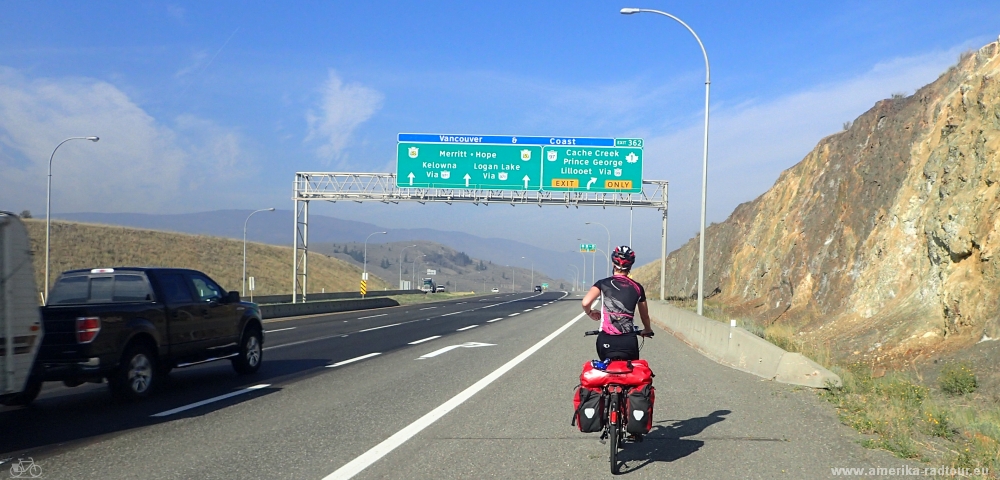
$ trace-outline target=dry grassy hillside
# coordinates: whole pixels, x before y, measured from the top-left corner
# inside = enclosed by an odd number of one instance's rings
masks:
[[[64,222],[51,223],[51,269],[53,282],[60,272],[71,269],[119,266],[157,266],[191,268],[205,272],[228,290],[240,290],[242,267],[242,241],[223,238],[112,226]],[[255,295],[291,294],[291,248],[247,242],[247,275],[255,277]],[[357,291],[361,276],[360,270],[340,260],[314,253],[309,256],[309,291],[314,292]],[[43,290],[45,229],[45,220],[29,219],[25,221],[30,236],[39,291]],[[370,277],[369,290],[380,290],[389,286],[378,277]]]

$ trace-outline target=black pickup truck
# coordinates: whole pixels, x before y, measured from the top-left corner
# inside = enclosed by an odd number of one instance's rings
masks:
[[[58,278],[41,313],[45,333],[29,382],[38,390],[42,381],[61,381],[68,386],[76,386],[86,382],[101,382],[106,378],[112,393],[120,399],[133,400],[145,397],[171,369],[228,358],[238,374],[251,374],[259,369],[262,359],[263,332],[259,307],[252,303],[242,302],[238,292],[227,292],[204,273],[189,269],[125,267],[67,271]]]

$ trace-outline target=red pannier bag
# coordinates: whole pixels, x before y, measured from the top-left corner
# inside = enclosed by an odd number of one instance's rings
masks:
[[[637,386],[651,383],[654,376],[645,359],[627,361],[623,360],[612,360],[605,370],[598,370],[589,362],[584,363],[580,379],[580,384],[585,387],[592,388],[600,388],[608,384],[616,384],[630,386]]]

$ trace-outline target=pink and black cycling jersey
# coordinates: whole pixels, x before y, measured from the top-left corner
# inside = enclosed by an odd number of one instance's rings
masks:
[[[624,275],[615,275],[615,276],[599,280],[593,285],[600,290],[602,303],[601,310],[601,331],[611,335],[618,335],[633,332],[636,328],[633,321],[637,304],[646,300],[644,289],[641,285]]]

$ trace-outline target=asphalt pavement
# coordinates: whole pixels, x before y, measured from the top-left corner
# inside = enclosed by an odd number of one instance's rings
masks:
[[[104,384],[71,388],[48,384],[33,407],[0,409],[0,460],[32,458],[47,478],[304,478],[591,478],[609,476],[608,447],[571,426],[572,394],[583,362],[595,357],[594,338],[581,336],[597,324],[580,314],[579,299],[558,291],[473,297],[442,302],[267,322],[263,366],[256,375],[238,377],[224,361],[173,371],[153,397],[138,403],[113,403]],[[839,424],[833,412],[811,390],[765,381],[714,363],[660,331],[660,335],[645,341],[642,353],[656,374],[654,429],[642,443],[627,444],[620,455],[625,461],[623,475],[639,478],[826,478],[834,467],[891,467],[903,464],[886,453],[860,448],[856,433]],[[10,474],[3,463],[0,478]]]

